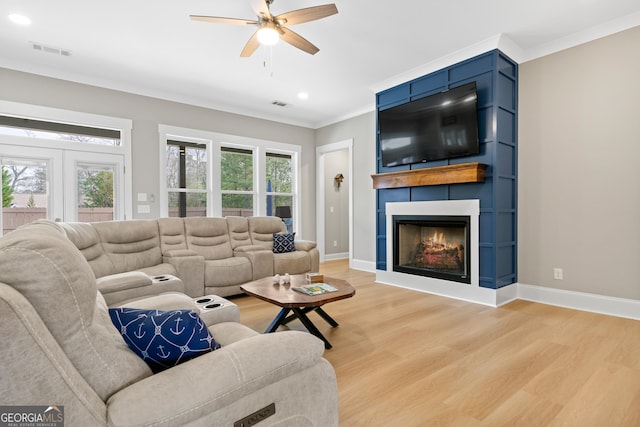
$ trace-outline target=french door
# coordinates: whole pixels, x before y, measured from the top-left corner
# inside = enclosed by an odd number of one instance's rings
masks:
[[[84,221],[91,222],[118,219],[125,219],[124,198],[124,156],[119,154],[97,153],[20,145],[10,145],[0,144],[0,166],[3,170],[4,189],[8,188],[5,196],[3,191],[3,207],[0,211],[1,227],[0,234],[6,234],[21,225],[40,218],[44,218],[57,221]]]

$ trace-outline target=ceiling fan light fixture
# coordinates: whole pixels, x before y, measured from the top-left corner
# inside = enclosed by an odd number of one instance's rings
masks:
[[[260,43],[264,45],[269,45],[267,46],[275,45],[279,41],[280,37],[278,32],[275,28],[275,24],[264,24],[257,32],[257,38]]]

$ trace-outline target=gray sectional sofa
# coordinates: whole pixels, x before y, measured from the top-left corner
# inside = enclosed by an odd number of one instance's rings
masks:
[[[193,217],[188,218],[162,218],[155,220],[140,220],[87,223],[60,223],[68,238],[81,251],[97,278],[97,285],[109,305],[136,298],[172,291],[183,292],[192,297],[213,294],[223,297],[242,293],[239,286],[249,281],[278,274],[300,274],[319,271],[319,254],[314,241],[295,241],[295,251],[283,253],[273,253],[273,234],[287,232],[283,222],[277,217]],[[171,280],[172,275],[181,280]]]
[[[64,426],[211,426],[252,425],[261,419],[260,426],[338,426],[337,384],[334,369],[323,356],[324,344],[313,335],[295,330],[261,335],[237,322],[237,313],[202,318],[208,330],[222,347],[156,373],[132,351],[110,319],[110,308],[98,287],[118,298],[133,297],[126,305],[140,309],[172,310],[192,307],[196,299],[179,292],[183,281],[164,277],[181,274],[193,295],[217,289],[233,292],[241,280],[276,271],[281,265],[314,267],[311,260],[303,264],[301,252],[288,264],[275,254],[267,257],[268,239],[260,241],[258,230],[266,230],[268,219],[246,219],[246,232],[241,220],[232,218],[234,233],[223,233],[223,220],[212,220],[210,229],[202,219],[184,220],[132,221],[102,224],[61,224],[40,220],[22,227],[0,239],[0,368],[0,401],[4,405],[38,405],[43,412],[48,406],[64,413]],[[242,239],[247,245],[232,246]],[[305,251],[312,259],[313,250]]]

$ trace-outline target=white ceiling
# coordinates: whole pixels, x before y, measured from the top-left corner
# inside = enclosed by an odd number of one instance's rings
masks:
[[[102,2],[82,0],[3,0],[0,5],[0,67],[17,70],[314,128],[329,124],[374,109],[375,92],[498,46],[519,63],[640,24],[640,0],[392,0],[334,0],[340,13],[320,20],[297,25],[291,28],[318,46],[321,52],[312,56],[281,42],[273,48],[260,47],[251,58],[240,58],[239,53],[255,28],[191,21],[189,14],[255,19],[250,0],[114,0]],[[271,10],[274,15],[292,10],[328,3],[332,0],[274,0]],[[33,50],[31,42],[72,52],[69,57]],[[32,24],[24,27],[13,24],[6,16],[12,12],[31,17]],[[307,101],[296,98],[299,91],[309,92]],[[271,105],[276,100],[288,103],[285,107]]]

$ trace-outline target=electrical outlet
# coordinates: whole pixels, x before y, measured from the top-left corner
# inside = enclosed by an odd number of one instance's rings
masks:
[[[333,246],[336,247],[338,246],[338,242],[334,240],[333,242]]]
[[[563,269],[561,268],[555,268],[553,269],[554,279],[557,280],[563,280]]]

